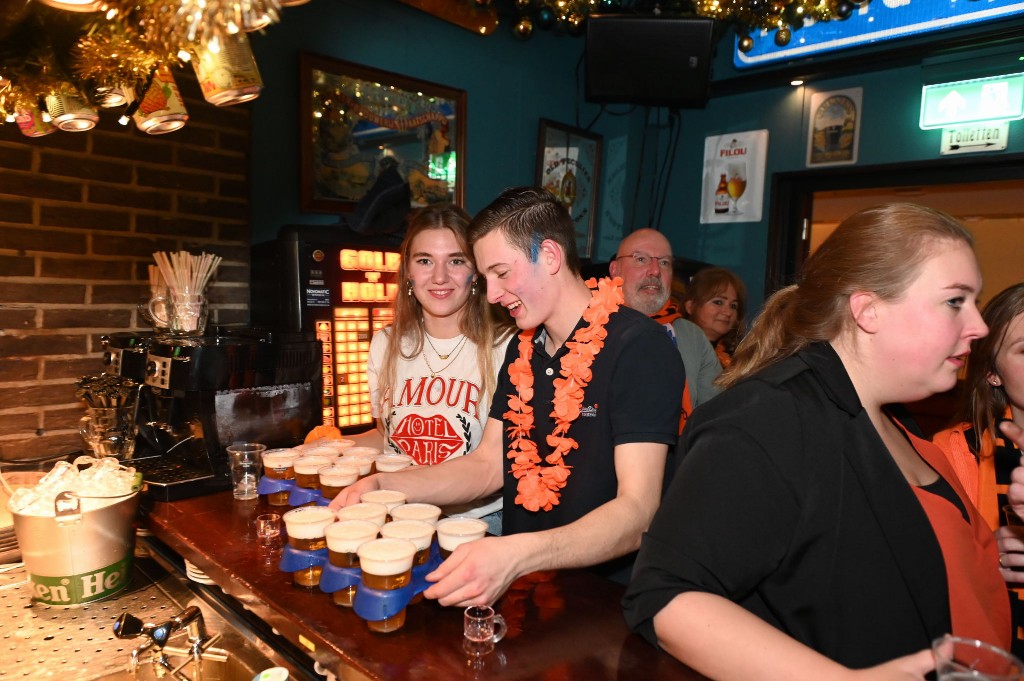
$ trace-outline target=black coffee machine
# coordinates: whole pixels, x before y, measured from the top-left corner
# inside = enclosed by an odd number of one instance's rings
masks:
[[[143,473],[148,494],[164,501],[190,497],[230,488],[230,476],[225,447],[234,442],[259,441],[271,448],[298,445],[312,428],[322,423],[322,346],[313,333],[248,328],[216,327],[212,335],[185,338],[127,333],[110,334],[105,340],[107,371],[130,378],[141,384],[136,417],[137,438],[131,464]]]

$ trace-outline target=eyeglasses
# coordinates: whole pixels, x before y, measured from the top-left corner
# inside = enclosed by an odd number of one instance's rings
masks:
[[[660,269],[665,270],[671,270],[673,266],[673,260],[670,256],[656,257],[640,253],[633,253],[628,255],[617,256],[614,260],[619,260],[627,258],[631,260],[633,266],[640,268],[648,267],[652,262],[656,261]]]

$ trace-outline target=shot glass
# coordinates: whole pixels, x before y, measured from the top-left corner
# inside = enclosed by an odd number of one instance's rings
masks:
[[[233,496],[237,500],[252,500],[258,497],[257,486],[262,464],[262,455],[266,448],[263,444],[252,442],[230,444],[226,449],[229,457]]]
[[[410,583],[412,569],[416,548],[412,542],[401,539],[382,538],[369,541],[361,545],[357,550],[362,574],[362,583],[368,588],[386,591],[399,589]],[[395,614],[382,620],[367,621],[368,628],[374,633],[388,633],[396,631],[404,626],[406,617],[406,607]]]
[[[267,547],[279,547],[281,540],[282,519],[280,514],[274,513],[259,514],[255,521],[256,536],[260,545]]]
[[[948,634],[932,642],[932,650],[936,666],[937,681],[961,681],[967,679],[974,681],[1018,681],[1024,670],[1024,663],[1008,652],[979,640],[952,636]]]
[[[482,655],[491,652],[495,644],[503,638],[507,630],[506,623],[502,615],[496,613],[491,606],[481,606],[477,605],[467,607],[464,612],[464,650],[473,655]]]
[[[436,525],[440,554],[446,560],[458,546],[483,538],[487,530],[487,523],[481,520],[472,518],[450,517],[439,521]]]

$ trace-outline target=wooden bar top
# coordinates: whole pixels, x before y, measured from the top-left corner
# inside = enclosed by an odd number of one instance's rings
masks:
[[[631,680],[694,681],[705,679],[628,630],[619,606],[624,587],[585,571],[571,570],[536,573],[518,579],[494,607],[507,621],[508,633],[490,654],[475,659],[462,650],[462,608],[442,607],[430,599],[408,606],[405,628],[390,634],[373,634],[351,609],[335,605],[328,594],[293,586],[291,574],[277,570],[278,555],[259,548],[254,531],[254,519],[259,513],[288,511],[287,507],[271,507],[263,500],[235,501],[228,491],[190,499],[149,503],[146,524],[151,533],[200,569],[220,587],[339,678],[392,681],[433,679],[558,680],[617,681]]]

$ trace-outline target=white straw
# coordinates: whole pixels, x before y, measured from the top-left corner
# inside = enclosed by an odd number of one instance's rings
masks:
[[[205,289],[222,259],[222,257],[204,253],[198,256],[193,255],[184,250],[170,253],[156,251],[153,255],[160,273],[172,293],[202,293]]]

